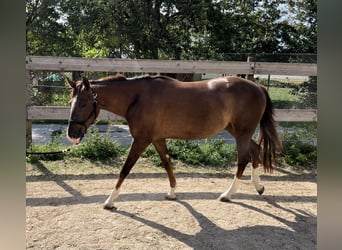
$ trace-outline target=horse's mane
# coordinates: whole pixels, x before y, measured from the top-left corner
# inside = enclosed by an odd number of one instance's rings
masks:
[[[157,78],[166,79],[173,79],[169,77],[164,75],[142,75],[144,76],[139,76],[131,78],[128,79],[132,80],[147,79],[159,79]]]
[[[115,81],[123,81],[136,80],[151,79],[155,79],[160,78],[169,79],[171,78],[166,76],[160,75],[156,75],[152,76],[148,75],[139,76],[131,78],[127,78],[123,75],[118,73],[116,75],[112,75],[100,78],[100,79],[91,81],[92,84],[103,84]]]
[[[118,73],[115,75],[107,76],[94,81],[92,82],[97,83],[107,81],[125,80],[127,80],[127,78],[123,75]]]

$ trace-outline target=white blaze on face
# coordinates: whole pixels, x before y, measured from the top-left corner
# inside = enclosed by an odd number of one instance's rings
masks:
[[[71,106],[70,111],[69,120],[73,120],[70,118],[72,118],[72,114],[74,110],[76,101],[76,98],[73,98],[71,102]],[[75,145],[80,143],[81,139],[82,138],[73,138],[69,137],[69,135],[67,136],[70,141]]]
[[[71,115],[73,112],[75,107],[76,99],[77,98],[72,98],[71,102],[71,106],[70,111],[69,120],[71,120]]]

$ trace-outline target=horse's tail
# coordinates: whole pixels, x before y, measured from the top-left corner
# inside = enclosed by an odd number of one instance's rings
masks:
[[[261,157],[265,172],[272,172],[273,167],[272,164],[273,159],[275,162],[276,153],[282,151],[282,144],[280,139],[276,130],[274,116],[274,111],[272,102],[266,89],[261,86],[266,98],[266,107],[263,115],[260,122],[259,145],[262,145]]]

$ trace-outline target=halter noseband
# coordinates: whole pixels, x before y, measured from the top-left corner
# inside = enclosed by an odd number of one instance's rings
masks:
[[[97,112],[97,108],[96,106],[98,102],[97,97],[97,93],[91,89],[92,94],[93,98],[93,110],[85,121],[78,121],[72,120],[70,117],[69,122],[69,124],[75,124],[83,126],[85,129],[85,134],[87,130],[86,122],[87,123],[90,118],[91,118],[94,114],[95,120],[98,114]]]

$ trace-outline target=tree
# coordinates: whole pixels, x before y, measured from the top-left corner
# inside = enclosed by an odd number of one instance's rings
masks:
[[[285,46],[284,51],[294,53],[317,53],[317,0],[292,0],[288,1],[288,5],[287,9],[289,13],[288,17],[285,21],[287,25],[287,29],[284,29],[283,33]]]
[[[317,0],[293,0],[289,1],[279,0],[265,0],[261,1],[245,0],[222,0],[218,1],[196,0],[187,1],[183,0],[116,0],[105,1],[101,0],[28,0],[26,8],[27,16],[27,50],[30,55],[55,55],[93,57],[116,57],[164,59],[246,60],[248,54],[305,53],[316,53],[317,9]]]
[[[26,50],[28,54],[35,55],[48,55],[53,56],[69,54],[65,50],[66,45],[72,43],[68,38],[68,34],[67,27],[63,23],[61,19],[63,14],[60,10],[60,5],[59,1],[53,0],[26,0]]]

